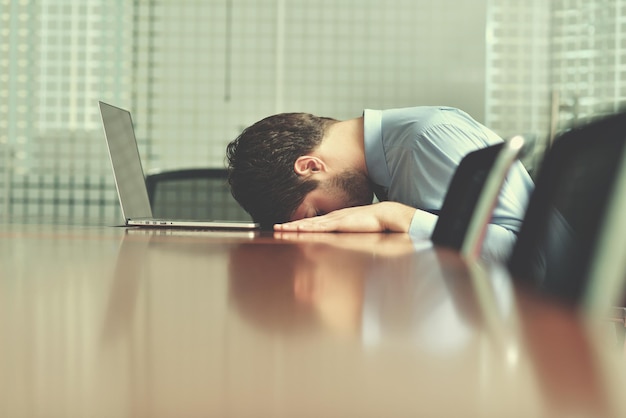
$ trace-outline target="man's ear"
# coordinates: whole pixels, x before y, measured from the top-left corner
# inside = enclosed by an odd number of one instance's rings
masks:
[[[299,157],[298,157],[294,164],[294,170],[297,175],[307,177],[314,174],[320,173],[326,171],[326,166],[323,160],[317,157],[308,155],[304,155]]]

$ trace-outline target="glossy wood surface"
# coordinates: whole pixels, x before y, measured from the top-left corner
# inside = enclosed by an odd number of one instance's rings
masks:
[[[568,417],[626,417],[622,355],[611,343],[603,324],[588,322],[575,313],[515,287],[508,276],[496,266],[467,266],[456,254],[417,245],[401,234],[312,234],[274,236],[270,234],[139,230],[125,228],[0,224],[0,417]]]

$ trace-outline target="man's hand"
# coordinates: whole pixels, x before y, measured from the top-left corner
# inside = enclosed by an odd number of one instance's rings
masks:
[[[411,221],[416,209],[399,203],[386,201],[369,205],[346,208],[337,210],[322,216],[307,218],[282,224],[274,225],[274,231],[294,232],[381,232],[385,231],[396,232],[408,232]]]

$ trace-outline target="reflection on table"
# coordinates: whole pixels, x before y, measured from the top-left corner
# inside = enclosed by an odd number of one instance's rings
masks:
[[[239,232],[149,230],[103,227],[4,225],[0,226],[0,391],[0,416],[52,417],[221,416],[245,417],[396,416],[626,416],[620,394],[625,368],[601,325],[584,320],[574,312],[517,287],[498,265],[468,265],[453,252],[417,245],[401,234],[305,234],[298,235]]]

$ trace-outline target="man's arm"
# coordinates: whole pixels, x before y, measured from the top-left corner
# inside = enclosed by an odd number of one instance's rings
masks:
[[[409,232],[416,209],[401,203],[387,201],[369,205],[346,208],[337,210],[322,216],[307,218],[274,226],[275,231],[296,232],[381,232],[385,231],[394,232]]]
[[[481,255],[482,258],[494,261],[501,261],[503,262],[507,260],[511,252],[517,238],[517,236],[514,232],[496,224],[488,224],[485,236],[483,241]]]
[[[412,239],[417,240],[429,239],[438,218],[436,215],[395,202],[386,201],[370,205],[346,208],[337,210],[322,216],[307,218],[274,226],[275,231],[288,232],[401,232],[409,233]],[[490,259],[503,260],[507,258],[516,239],[515,233],[496,224],[488,224],[486,234],[483,244],[482,256]]]

